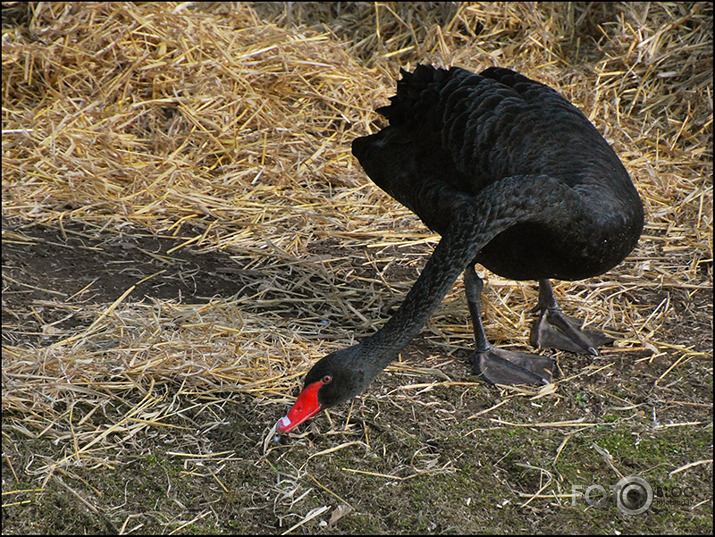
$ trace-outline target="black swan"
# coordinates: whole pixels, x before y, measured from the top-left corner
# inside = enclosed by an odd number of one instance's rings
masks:
[[[441,69],[419,64],[412,73],[403,70],[390,105],[376,110],[390,121],[380,132],[353,140],[352,151],[373,182],[412,211],[442,238],[399,309],[380,330],[357,345],[331,353],[316,363],[306,376],[304,387],[288,415],[277,423],[277,431],[286,433],[322,409],[359,395],[423,327],[462,271],[477,348],[470,359],[473,371],[490,383],[509,384],[549,383],[554,361],[549,357],[494,348],[488,342],[481,323],[480,299],[483,283],[474,270],[475,262],[508,279],[539,281],[538,317],[531,331],[531,345],[595,354],[597,346],[614,341],[603,333],[581,329],[581,323],[563,314],[556,302],[549,279],[578,280],[602,274],[620,263],[634,249],[643,228],[644,214],[641,199],[620,159],[583,113],[554,90],[509,69],[491,67],[478,75],[460,68]]]

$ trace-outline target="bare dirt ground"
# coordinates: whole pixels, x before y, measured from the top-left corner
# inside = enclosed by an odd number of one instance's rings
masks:
[[[57,3],[24,10],[3,25],[3,517],[3,533],[527,533],[713,533],[712,418],[712,106],[707,85],[671,73],[679,61],[686,68],[708,34],[712,69],[712,6],[605,4],[599,7],[468,4],[441,9],[433,5],[209,5],[74,5]],[[311,362],[380,328],[410,287],[439,239],[373,186],[349,156],[349,141],[367,130],[374,110],[393,92],[397,66],[420,60],[456,64],[496,57],[499,63],[543,77],[583,106],[623,159],[646,203],[647,225],[639,246],[621,266],[598,278],[555,287],[565,311],[611,331],[620,339],[595,357],[559,352],[555,384],[540,391],[486,387],[467,368],[472,335],[460,281],[422,332],[362,397],[317,416],[283,439],[270,435],[272,425],[288,410]],[[535,285],[511,282],[486,273],[486,329],[497,344],[526,350]],[[628,514],[612,488],[627,476],[643,477],[651,488],[650,507],[640,514]]]

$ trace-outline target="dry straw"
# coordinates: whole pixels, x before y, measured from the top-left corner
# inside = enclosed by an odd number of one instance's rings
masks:
[[[232,390],[251,394],[257,403],[287,404],[301,374],[320,356],[378,328],[412,282],[437,239],[410,214],[371,184],[349,153],[351,140],[374,130],[374,108],[387,103],[399,66],[424,61],[479,70],[494,64],[510,67],[554,86],[582,108],[619,152],[644,198],[648,221],[642,242],[626,264],[598,279],[555,287],[570,311],[592,324],[613,326],[625,335],[605,356],[645,349],[686,361],[699,354],[676,342],[663,326],[674,313],[670,305],[649,302],[656,290],[679,288],[694,296],[712,292],[712,14],[710,4],[478,4],[321,4],[238,5],[42,3],[14,6],[29,23],[3,30],[3,219],[64,229],[82,223],[87,236],[138,230],[182,239],[181,248],[228,251],[241,271],[251,271],[263,284],[247,295],[217,297],[205,304],[133,300],[130,287],[112,304],[77,305],[71,296],[48,295],[48,304],[84,320],[84,329],[57,333],[53,344],[36,348],[11,342],[2,349],[3,424],[31,437],[46,436],[66,445],[64,459],[39,461],[29,470],[45,477],[73,463],[109,464],[108,447],[118,450],[139,433],[171,426],[172,417],[191,400],[200,405],[217,404]],[[494,340],[524,347],[527,304],[535,302],[533,287],[489,276],[485,326]],[[472,345],[466,310],[458,285],[422,333],[447,355]],[[32,241],[19,232],[3,232],[3,241]],[[266,427],[278,417],[275,405],[265,417]],[[408,363],[392,366],[410,375]]]

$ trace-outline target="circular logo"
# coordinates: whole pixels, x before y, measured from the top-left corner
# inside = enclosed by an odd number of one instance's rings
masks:
[[[614,490],[617,507],[623,514],[632,515],[639,515],[646,511],[651,505],[654,497],[652,488],[648,482],[642,478],[634,476],[627,476],[619,481]]]

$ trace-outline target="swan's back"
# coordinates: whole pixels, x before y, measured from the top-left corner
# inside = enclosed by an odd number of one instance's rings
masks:
[[[563,181],[572,186],[593,181],[610,183],[614,187],[620,184],[631,185],[627,172],[614,152],[581,111],[551,88],[508,69],[492,67],[478,75],[456,67],[447,70],[419,64],[413,73],[402,71],[403,77],[397,84],[397,92],[390,105],[376,110],[390,121],[390,127],[399,133],[398,138],[409,140],[418,150],[415,157],[425,163],[435,161],[441,169],[448,162],[459,175],[451,184],[459,190],[474,194],[492,182],[508,176],[545,174]],[[384,138],[397,134],[383,131]],[[363,158],[357,149],[356,155],[363,164]]]
[[[352,152],[375,183],[418,215],[431,228],[442,234],[451,220],[449,208],[435,206],[429,193],[438,188],[457,199],[468,197],[477,198],[486,187],[507,177],[548,176],[584,195],[589,210],[600,219],[590,229],[582,228],[575,240],[588,241],[618,240],[620,245],[586,269],[563,266],[577,263],[564,258],[552,245],[562,242],[558,237],[568,230],[521,226],[499,236],[483,252],[479,262],[498,273],[517,279],[549,277],[577,279],[620,261],[635,246],[643,225],[642,204],[626,170],[613,150],[581,111],[551,88],[508,69],[492,67],[477,75],[455,66],[447,70],[419,64],[412,73],[403,71],[390,105],[376,110],[389,120],[389,126],[372,135],[355,139]],[[539,248],[548,253],[540,267],[525,272],[514,268]],[[498,203],[509,204],[509,199],[499,199]]]

